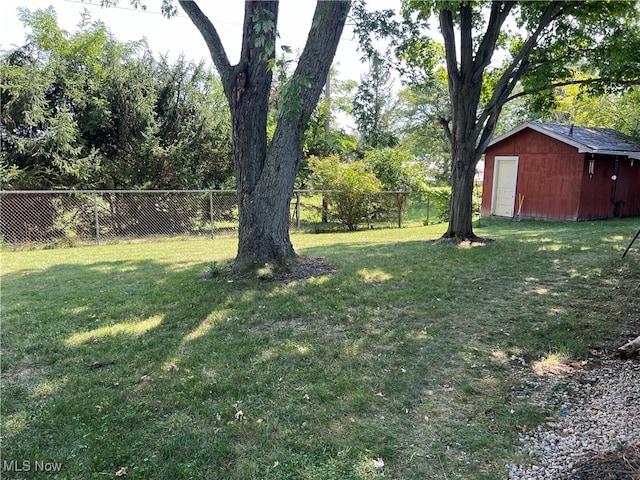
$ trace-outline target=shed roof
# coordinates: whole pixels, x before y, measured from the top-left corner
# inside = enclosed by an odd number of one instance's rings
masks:
[[[489,143],[489,147],[498,143],[510,137],[527,128],[531,129],[567,144],[576,147],[580,153],[591,153],[605,155],[617,155],[636,159],[640,159],[640,142],[614,129],[606,128],[585,127],[537,122],[528,122],[494,139]]]

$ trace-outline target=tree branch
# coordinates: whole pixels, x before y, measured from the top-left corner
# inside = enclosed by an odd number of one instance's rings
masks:
[[[295,78],[310,79],[312,86],[311,91],[318,90],[318,96],[325,83],[333,59],[338,46],[351,5],[351,0],[337,0],[332,2],[321,1],[317,2],[311,26],[306,43],[293,76]],[[305,113],[310,114],[317,102],[317,98],[302,98],[307,104],[302,106]],[[320,62],[324,58],[328,58],[328,62]],[[322,67],[318,70],[318,63],[323,63]],[[310,96],[315,97],[313,91]]]
[[[450,10],[442,9],[439,15],[440,30],[444,41],[446,62],[447,66],[447,71],[450,77],[449,82],[451,82],[451,77],[454,76],[459,80],[459,71],[457,63],[457,56],[452,12]]]
[[[215,27],[208,18],[201,10],[194,0],[179,0],[180,5],[203,36],[208,48],[215,66],[224,83],[229,77],[233,75],[232,69],[225,50],[217,31]]]
[[[563,2],[559,0],[555,0],[548,5],[541,17],[535,30],[527,40],[500,78],[495,86],[493,94],[477,121],[477,125],[483,128],[480,141],[477,147],[477,151],[481,153],[489,142],[495,128],[495,121],[489,122],[492,116],[497,118],[497,114],[501,111],[503,105],[509,100],[509,96],[522,76],[526,73],[530,66],[528,59],[536,45],[542,32],[562,13],[563,6]],[[491,127],[493,124],[493,129],[486,127]]]
[[[531,95],[545,91],[552,90],[556,88],[573,85],[595,85],[600,84],[604,85],[609,84],[613,84],[623,86],[635,86],[640,85],[640,78],[636,79],[624,80],[614,79],[606,77],[597,77],[599,78],[594,78],[553,83],[517,93],[507,98],[505,103],[521,97]]]
[[[472,72],[473,58],[473,41],[472,37],[473,27],[473,18],[471,2],[460,2],[459,12],[460,16],[460,69],[461,73]]]
[[[486,67],[490,64],[500,32],[502,26],[504,22],[508,17],[515,3],[511,1],[502,3],[500,2],[493,2],[489,20],[486,31],[480,44],[476,55],[474,76],[482,76]]]

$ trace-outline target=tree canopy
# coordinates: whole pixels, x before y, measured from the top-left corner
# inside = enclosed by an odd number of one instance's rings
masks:
[[[5,136],[0,161],[3,188],[37,189],[42,188],[185,188],[222,186],[232,174],[232,151],[230,137],[230,122],[219,80],[202,66],[181,60],[172,65],[164,58],[156,60],[143,42],[120,43],[111,36],[104,24],[83,17],[78,33],[71,34],[59,28],[54,9],[31,11],[23,9],[20,17],[30,31],[25,45],[3,54],[1,63],[3,108],[1,117]]]
[[[612,2],[591,0],[568,2],[555,0],[522,2],[502,1],[438,1],[408,0],[403,3],[402,22],[394,24],[390,15],[361,15],[362,30],[390,36],[397,55],[407,69],[420,73],[419,78],[428,79],[436,66],[443,65],[446,69],[451,115],[442,115],[439,120],[451,148],[451,172],[452,198],[448,229],[444,237],[460,240],[476,238],[472,226],[472,199],[475,168],[496,129],[501,112],[507,103],[523,96],[534,98],[533,107],[540,109],[554,102],[554,89],[560,86],[580,85],[585,92],[598,93],[616,92],[637,84],[640,77],[640,28],[638,3],[633,0]],[[441,44],[432,37],[432,26],[437,26],[442,39]]]

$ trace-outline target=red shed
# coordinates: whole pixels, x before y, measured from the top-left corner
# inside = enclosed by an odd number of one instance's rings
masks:
[[[485,166],[481,212],[483,216],[535,218],[542,219],[579,220],[603,219],[611,217],[640,216],[640,143],[616,130],[545,123],[529,122],[491,141],[485,152]]]

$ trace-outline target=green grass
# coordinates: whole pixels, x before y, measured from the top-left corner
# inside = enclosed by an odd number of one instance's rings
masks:
[[[516,439],[521,428],[533,428],[554,412],[527,403],[521,364],[510,357],[524,358],[528,364],[557,354],[563,358],[581,358],[592,348],[611,349],[638,332],[640,244],[623,261],[619,257],[637,228],[637,219],[587,223],[501,222],[484,220],[475,233],[498,241],[481,246],[428,244],[425,240],[438,238],[445,226],[292,236],[299,254],[324,257],[338,268],[333,275],[289,282],[229,279],[216,267],[233,258],[236,239],[174,241],[2,253],[2,478],[105,479],[126,468],[126,479],[505,479],[507,463],[521,460]],[[58,475],[36,470],[37,462],[61,462]],[[10,462],[29,462],[29,472],[16,472]]]

